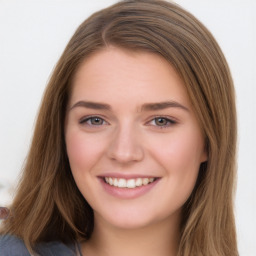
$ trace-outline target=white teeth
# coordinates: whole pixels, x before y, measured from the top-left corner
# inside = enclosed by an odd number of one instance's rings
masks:
[[[142,185],[142,179],[140,178],[138,179],[136,179],[135,184],[137,187]]]
[[[153,178],[143,178],[129,179],[127,180],[123,178],[118,179],[118,178],[109,177],[105,177],[105,182],[112,186],[118,187],[121,188],[132,188],[139,187],[144,185],[148,185],[148,184],[153,182],[156,180]]]
[[[142,183],[144,184],[142,185],[147,185],[149,183],[149,179],[147,178],[143,178]]]
[[[130,179],[129,181],[128,179],[126,186],[129,188],[135,188],[136,187],[135,180],[134,179]]]
[[[118,186],[118,181],[115,177],[113,180],[113,184],[114,186]]]
[[[118,187],[126,187],[126,180],[124,179],[119,179],[118,183]]]

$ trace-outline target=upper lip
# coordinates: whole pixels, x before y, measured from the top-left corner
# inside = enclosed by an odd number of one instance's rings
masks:
[[[154,175],[142,174],[131,174],[115,173],[105,173],[107,174],[102,174],[97,177],[102,178],[108,177],[115,178],[131,179],[142,178],[160,178]]]

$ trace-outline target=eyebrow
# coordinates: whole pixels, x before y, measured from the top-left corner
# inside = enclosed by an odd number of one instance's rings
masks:
[[[142,105],[141,110],[148,111],[152,111],[161,110],[169,108],[179,108],[184,110],[189,111],[189,109],[181,104],[175,101],[165,101],[167,102],[153,103],[146,103]]]
[[[111,110],[111,106],[107,104],[93,102],[87,101],[79,101],[73,105],[70,109],[71,110],[76,107],[83,107],[91,109],[102,110]]]
[[[161,110],[169,108],[177,108],[182,109],[186,111],[189,111],[189,109],[181,104],[175,101],[165,101],[167,102],[151,103],[146,103],[142,105],[141,110],[142,111],[154,111]],[[69,110],[71,110],[74,108],[79,107],[83,107],[91,109],[100,110],[106,110],[110,111],[111,110],[111,106],[109,104],[101,103],[86,101],[79,101],[73,105]]]

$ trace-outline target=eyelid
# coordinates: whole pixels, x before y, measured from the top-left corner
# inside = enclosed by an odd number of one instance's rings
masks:
[[[150,119],[147,123],[148,125],[153,126],[154,126],[160,129],[167,128],[168,128],[177,124],[179,122],[176,119],[168,116],[158,115],[160,116],[155,116]],[[155,120],[159,118],[164,119],[169,123],[166,125],[162,125],[164,126],[154,124],[154,125],[149,123],[152,123],[150,122],[157,121]]]
[[[79,119],[79,124],[84,125],[90,126],[93,127],[97,127],[97,126],[99,127],[104,125],[108,125],[109,123],[104,119],[106,118],[99,116],[101,115],[90,115],[86,116],[83,116],[83,117]],[[103,124],[96,125],[92,124],[85,123],[89,120],[93,118],[98,118],[102,120],[103,120]]]

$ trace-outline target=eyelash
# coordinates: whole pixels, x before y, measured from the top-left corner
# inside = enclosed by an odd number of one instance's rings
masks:
[[[167,128],[176,124],[177,122],[172,119],[162,116],[159,116],[155,117],[148,122],[146,123],[151,126],[155,126],[161,129],[166,128]],[[79,122],[80,124],[84,124],[89,126],[98,127],[96,126],[100,127],[100,126],[108,124],[104,119],[98,116],[90,116],[88,117],[82,118]],[[93,119],[97,119],[102,122],[99,124],[93,124],[92,121]],[[162,125],[158,125],[156,124],[157,120],[160,121],[160,119],[166,123]],[[154,121],[154,125],[153,123]]]
[[[98,116],[91,116],[83,118],[79,121],[80,124],[84,124],[90,126],[100,126],[108,124],[104,119]],[[102,124],[92,124],[92,120],[94,119],[97,119],[103,122]],[[91,121],[90,122],[90,123],[87,122]]]
[[[155,126],[160,129],[162,129],[167,128],[176,124],[178,123],[172,119],[162,116],[157,116],[150,120],[151,121],[147,123],[150,125],[151,125]],[[156,123],[157,119],[158,121],[159,119],[164,120],[166,123],[162,125],[157,125]],[[154,124],[151,123],[154,122]]]

